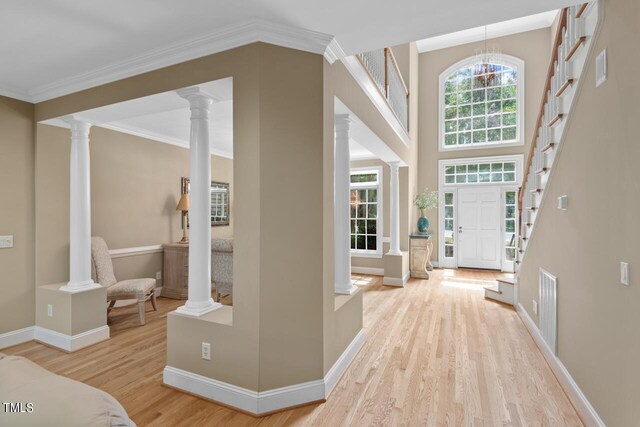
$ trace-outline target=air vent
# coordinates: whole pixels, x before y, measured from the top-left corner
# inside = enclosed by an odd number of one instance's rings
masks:
[[[557,340],[557,278],[541,268],[539,275],[539,299],[540,321],[539,325],[540,331],[544,339],[554,354],[557,354],[556,344]]]
[[[596,60],[596,87],[598,87],[604,83],[607,79],[608,70],[607,69],[607,52],[605,48],[597,57]]]

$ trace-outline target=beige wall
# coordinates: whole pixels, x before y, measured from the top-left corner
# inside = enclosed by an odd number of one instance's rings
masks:
[[[317,206],[323,190],[323,108],[323,56],[265,45],[260,57],[260,216],[261,274],[260,285],[260,391],[317,379],[323,377],[323,314],[322,297],[324,284],[322,237],[323,211],[309,207]]]
[[[476,51],[482,47],[483,43],[473,43],[420,54],[419,69],[419,113],[418,192],[426,188],[430,190],[438,190],[438,161],[442,159],[489,156],[528,153],[539,109],[550,58],[550,49],[551,29],[547,28],[490,40],[491,44],[499,46],[503,53],[520,58],[525,62],[525,145],[513,147],[480,149],[439,152],[439,120],[439,75],[456,62],[474,55]],[[434,239],[434,253],[431,260],[438,260],[438,216],[435,210],[426,213],[432,223],[430,229]],[[414,220],[412,227],[416,229]]]
[[[558,278],[558,356],[582,391],[606,424],[610,426],[636,426],[640,417],[640,367],[636,361],[640,350],[640,252],[637,247],[640,236],[637,216],[640,191],[637,176],[640,147],[638,140],[637,123],[640,116],[640,88],[629,80],[640,67],[640,58],[636,48],[640,43],[640,4],[635,0],[605,1],[604,21],[581,79],[581,85],[550,180],[520,272],[520,303],[537,323],[538,317],[532,312],[532,300],[538,300],[538,269],[542,267]],[[595,56],[604,48],[608,49],[608,81],[599,88],[595,87]],[[619,261],[630,263],[630,287],[622,286],[619,282]],[[568,195],[568,211],[556,210],[555,199],[561,195]]]
[[[0,235],[14,235],[14,248],[0,249],[0,330],[0,334],[34,325],[34,312],[35,297],[34,278],[34,123],[33,119],[34,105],[0,96]]]
[[[189,150],[183,148],[98,127],[92,127],[90,136],[92,211],[92,234],[103,237],[111,249],[115,249],[155,245],[179,240],[182,234],[180,214],[174,210],[180,195],[181,178],[189,175]],[[68,281],[68,260],[69,164],[70,132],[66,129],[39,124],[37,128],[36,208],[37,240],[36,285]],[[162,253],[114,258],[115,276],[120,280],[139,277],[154,277],[162,268]],[[230,226],[211,227],[213,237],[231,237],[233,233],[233,160],[212,155],[212,179],[230,183],[231,217]]]

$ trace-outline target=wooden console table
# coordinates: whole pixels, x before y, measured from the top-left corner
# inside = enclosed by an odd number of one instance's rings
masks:
[[[425,279],[429,279],[429,271],[433,270],[433,267],[430,261],[430,259],[433,249],[433,241],[430,235],[411,234],[410,237],[410,271],[411,277]]]
[[[163,284],[161,296],[176,299],[188,299],[188,294],[189,244],[169,243],[163,245]],[[211,259],[212,271],[212,284],[215,284],[218,300],[221,294],[232,295],[233,271],[233,241],[230,239],[212,239]]]
[[[174,299],[180,299],[185,300],[188,296],[188,277],[189,255],[189,244],[170,243],[163,245],[164,252],[163,259],[163,284],[161,296]]]

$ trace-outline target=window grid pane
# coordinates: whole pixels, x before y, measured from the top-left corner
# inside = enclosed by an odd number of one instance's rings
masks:
[[[444,219],[445,223],[444,232],[444,238],[445,258],[454,258],[455,233],[454,212],[454,193],[449,192],[444,194]]]
[[[444,118],[445,122],[440,124],[444,127],[444,146],[452,146],[485,143],[502,143],[515,141],[517,137],[517,72],[513,68],[496,64],[476,64],[461,69],[453,73],[445,82],[444,93]]]
[[[515,162],[511,161],[509,162],[473,163],[445,167],[445,184],[463,184],[468,183],[472,184],[479,183],[513,183],[516,181]]]
[[[505,257],[507,261],[515,261],[516,249],[516,191],[509,191],[505,193],[505,215],[504,219],[505,229],[504,237],[505,249]]]
[[[352,250],[366,251],[376,251],[378,247],[377,236],[377,224],[378,200],[376,188],[367,188],[365,189],[351,189],[351,196],[350,223],[351,247]],[[354,180],[352,174],[352,182],[364,182],[359,180]],[[374,180],[377,182],[377,173]]]

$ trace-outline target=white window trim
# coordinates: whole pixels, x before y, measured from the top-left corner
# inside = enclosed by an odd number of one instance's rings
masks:
[[[525,98],[524,90],[525,88],[525,64],[523,60],[513,56],[502,54],[502,63],[497,65],[506,65],[516,70],[517,76],[517,81],[516,85],[517,89],[516,105],[517,129],[517,138],[515,142],[504,143],[498,142],[491,142],[463,145],[445,146],[444,112],[445,108],[445,83],[448,77],[454,72],[460,69],[474,65],[476,62],[476,57],[470,57],[462,60],[454,64],[441,73],[439,77],[439,104],[438,108],[439,112],[438,122],[439,134],[439,152],[481,149],[494,148],[498,148],[524,145],[525,141],[524,128]]]
[[[439,160],[439,188],[441,192],[446,190],[446,188],[473,185],[471,186],[485,185],[514,186],[521,187],[523,176],[523,171],[524,155],[519,154],[517,155],[506,155],[494,156],[478,157],[456,158]],[[453,166],[461,164],[476,163],[491,163],[494,162],[515,162],[516,166],[516,181],[507,183],[455,183],[445,184],[444,180],[445,172],[445,168],[448,166]]]
[[[369,167],[351,168],[350,173],[350,177],[353,173],[376,172],[378,175],[378,180],[377,187],[368,183],[350,183],[350,191],[354,189],[377,188],[377,227],[376,238],[377,242],[375,251],[365,250],[350,249],[351,257],[358,258],[383,258],[383,239],[384,209],[383,186],[384,179],[383,170],[383,166],[373,166]]]
[[[457,187],[451,187],[453,188],[448,188],[439,192],[439,204],[442,208],[438,208],[438,256],[438,266],[442,268],[457,268],[458,242],[457,235],[454,239],[453,245],[454,251],[454,258],[445,258],[445,242],[444,238],[445,211],[444,207],[445,203],[445,193],[453,193],[453,201],[454,211],[453,215],[454,225],[454,237],[458,221],[457,214]]]
[[[458,221],[457,189],[469,186],[496,186],[501,188],[501,206],[500,210],[501,234],[501,246],[502,250],[501,265],[501,271],[509,271],[508,266],[511,261],[506,261],[506,254],[504,240],[503,236],[504,232],[504,222],[505,212],[504,193],[507,191],[517,191],[522,186],[524,155],[511,155],[445,159],[439,161],[438,185],[440,202],[438,211],[438,263],[440,267],[447,268],[458,268],[458,238],[454,239],[454,258],[445,258],[444,231],[444,193],[454,193],[454,234],[457,227]],[[460,183],[444,184],[445,167],[459,164],[476,163],[505,162],[514,161],[516,165],[516,183]],[[519,237],[520,233],[518,215],[516,215],[516,241]]]
[[[517,208],[518,204],[518,187],[514,185],[504,185],[501,189],[501,226],[502,230],[501,237],[502,257],[501,266],[501,271],[511,273],[515,272],[515,261],[518,257],[518,242],[520,234],[519,225],[519,217]],[[506,231],[505,225],[506,217],[506,193],[512,191],[516,193],[516,205],[515,228],[515,243],[516,255],[514,260],[507,260],[506,253],[506,244],[504,238]]]

